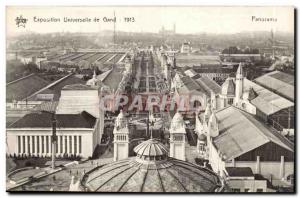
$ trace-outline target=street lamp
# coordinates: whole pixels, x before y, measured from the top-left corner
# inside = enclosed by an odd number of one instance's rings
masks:
[[[42,112],[48,113],[51,114],[51,118],[52,134],[51,138],[52,150],[52,158],[51,165],[52,169],[55,169],[55,159],[57,143],[57,138],[56,131],[57,123],[55,111],[47,111],[43,110]]]

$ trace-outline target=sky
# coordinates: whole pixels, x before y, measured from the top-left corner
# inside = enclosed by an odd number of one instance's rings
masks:
[[[204,32],[207,33],[228,34],[249,31],[268,31],[272,30],[294,33],[294,7],[236,7],[180,7],[179,6],[167,7],[160,6],[154,7],[93,7],[62,7],[50,6],[46,7],[18,6],[8,6],[6,9],[6,28],[7,36],[12,36],[18,33],[33,32],[41,33],[60,32],[98,32],[102,30],[113,30],[113,22],[104,22],[103,17],[112,18],[115,12],[117,18],[116,27],[116,31],[137,32],[152,32],[157,33],[163,25],[167,29],[172,29],[174,24],[176,24],[176,33],[189,34]],[[100,19],[100,22],[80,23],[67,23],[63,22],[63,17],[76,18],[84,18],[88,17],[92,19],[96,17]],[[34,22],[34,17],[39,18],[60,18],[61,22]],[[25,27],[17,27],[15,19],[21,15],[28,20]],[[252,21],[253,16],[257,18],[272,18],[277,20],[275,21],[268,22]],[[134,17],[135,22],[126,22],[125,17]]]

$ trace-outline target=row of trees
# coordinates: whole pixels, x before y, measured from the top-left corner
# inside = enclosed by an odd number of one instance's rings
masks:
[[[50,161],[51,157],[50,156],[45,154],[39,155],[40,154],[35,155],[31,154],[19,154],[13,153],[15,154],[10,154],[6,156],[9,158],[13,158],[19,160],[25,159],[38,158],[49,158]],[[57,159],[74,160],[80,160],[81,158],[81,156],[74,154],[70,154],[64,153],[66,154],[60,154],[56,156]]]
[[[259,50],[257,49],[247,48],[243,49],[239,49],[239,48],[235,46],[230,46],[232,47],[226,48],[222,51],[222,54],[259,54]]]

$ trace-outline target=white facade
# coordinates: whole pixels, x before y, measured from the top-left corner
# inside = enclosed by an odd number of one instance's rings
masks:
[[[51,142],[52,128],[7,128],[7,149],[6,153],[9,155],[21,155],[23,154],[35,156],[46,156],[50,157],[52,149]],[[64,154],[71,155],[75,155],[80,156],[86,158],[91,157],[95,148],[100,142],[99,134],[97,132],[97,128],[98,124],[97,122],[95,128],[58,128],[56,134],[57,132],[57,143],[56,156],[63,156]]]

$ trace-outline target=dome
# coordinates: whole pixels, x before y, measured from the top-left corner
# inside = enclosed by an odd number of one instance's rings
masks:
[[[128,133],[129,131],[128,132],[126,125],[127,127],[127,118],[126,118],[124,113],[121,109],[120,112],[115,121],[115,124],[114,133],[124,133],[124,132]],[[121,129],[125,129],[126,130],[121,130]]]
[[[206,141],[206,137],[203,133],[198,136],[198,140],[202,141]]]
[[[170,133],[185,133],[185,124],[183,118],[183,117],[180,112],[177,112],[172,119],[170,129]]]
[[[223,84],[221,88],[221,93],[222,95],[226,95],[229,96],[227,95],[234,96],[235,94],[235,86],[234,79],[232,78],[227,78],[225,82]]]
[[[121,108],[119,115],[118,113],[117,119],[125,119],[125,115],[122,109]]]
[[[138,155],[136,156],[142,156],[146,157],[155,156],[153,157],[160,156],[167,156],[168,154],[168,149],[159,141],[155,139],[150,139],[148,140],[143,142],[134,148],[134,152]]]
[[[222,187],[220,179],[215,173],[203,167],[184,161],[168,157],[168,151],[162,143],[155,139],[150,139],[140,144],[133,149],[137,154],[137,156],[114,162],[104,166],[100,166],[90,171],[84,175],[81,181],[82,188],[88,191],[109,192],[211,192],[220,191]]]

